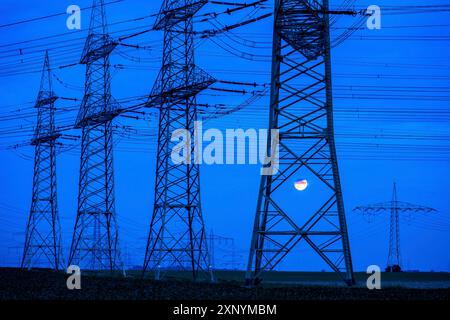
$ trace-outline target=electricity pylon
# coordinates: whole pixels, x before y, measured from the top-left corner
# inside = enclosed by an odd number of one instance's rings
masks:
[[[328,0],[276,0],[275,4],[269,129],[278,130],[279,142],[269,133],[267,152],[279,149],[279,169],[271,175],[262,176],[260,186],[246,275],[246,282],[250,285],[260,283],[263,272],[272,270],[296,250],[301,240],[307,243],[330,268],[340,275],[347,284],[354,285],[354,278],[334,137],[332,83],[330,44],[329,9]],[[312,178],[311,187],[302,194],[308,193],[307,198],[297,193],[290,201],[285,200],[293,191],[295,176],[301,174]]]
[[[156,279],[162,278],[161,271],[174,270],[190,271],[193,281],[201,277],[213,280],[213,274],[211,270],[200,198],[200,177],[198,164],[193,163],[194,153],[194,144],[185,136],[188,151],[185,155],[185,163],[174,163],[170,157],[176,143],[170,140],[175,130],[184,128],[193,138],[194,124],[197,118],[196,95],[216,81],[211,76],[194,64],[193,15],[206,4],[207,0],[165,0],[154,25],[154,30],[164,30],[163,64],[151,93],[149,104],[158,104],[160,108],[156,174],[154,207],[150,227],[143,269],[144,275],[150,270]]]
[[[389,272],[399,272],[402,270],[401,265],[401,257],[400,226],[400,214],[413,213],[427,213],[436,212],[435,209],[406,202],[397,201],[397,193],[396,184],[395,182],[393,188],[392,201],[363,206],[359,206],[354,209],[355,212],[359,212],[364,214],[375,215],[386,212],[390,212],[390,227],[389,250],[386,271]]]
[[[55,111],[54,102],[58,99],[52,89],[51,73],[48,52],[46,52],[37,100],[35,106],[37,110],[37,123],[34,135],[31,143],[35,148],[34,171],[33,181],[32,202],[27,226],[25,243],[21,267],[30,269],[34,267],[49,267],[55,270],[59,270],[63,268],[61,240],[61,234],[57,202],[56,165],[56,141],[60,136],[56,129],[54,115]]]
[[[93,0],[89,33],[87,38],[82,56],[81,63],[86,65],[86,71],[85,94],[77,118],[75,128],[82,128],[81,156],[78,203],[78,209],[69,259],[69,264],[79,265],[82,269],[107,270],[111,271],[122,269],[119,246],[118,226],[116,221],[113,166],[113,140],[112,119],[119,114],[119,105],[111,95],[109,65],[110,67],[109,56],[117,44],[108,35],[106,18],[103,0]]]

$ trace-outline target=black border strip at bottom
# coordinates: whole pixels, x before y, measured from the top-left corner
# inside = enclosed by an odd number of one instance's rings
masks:
[[[55,316],[59,319],[65,319],[67,315],[76,316],[80,319],[86,319],[85,315],[89,314],[89,318],[98,315],[102,317],[121,314],[129,317],[124,320],[136,320],[135,314],[142,314],[139,318],[149,320],[220,319],[287,319],[298,319],[307,318],[307,315],[316,314],[319,318],[340,316],[348,317],[355,316],[360,319],[368,318],[366,316],[386,318],[387,313],[393,310],[401,312],[402,316],[412,315],[417,316],[417,312],[425,312],[429,314],[430,310],[434,312],[444,311],[448,309],[448,301],[322,301],[257,301],[253,300],[243,301],[230,300],[224,301],[49,301],[0,301],[0,308],[3,312],[10,311],[17,315],[23,312],[35,312]]]

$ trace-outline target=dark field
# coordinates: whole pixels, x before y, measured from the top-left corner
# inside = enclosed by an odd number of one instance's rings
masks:
[[[349,288],[341,285],[331,273],[284,273],[279,272],[268,275],[268,282],[257,288],[246,288],[242,286],[242,281],[235,281],[242,278],[243,273],[238,272],[217,272],[218,283],[193,283],[183,280],[152,281],[147,279],[141,280],[136,274],[130,273],[127,278],[89,275],[82,273],[81,284],[82,290],[68,290],[66,286],[67,274],[39,270],[31,271],[22,271],[18,269],[4,268],[0,270],[0,300],[7,300],[13,299],[22,300],[32,299],[47,300],[90,300],[94,299],[107,300],[111,299],[124,300],[229,300],[237,299],[244,300],[449,300],[450,292],[449,286],[450,276],[446,273],[417,273],[383,274],[381,282],[391,283],[380,290],[369,290],[364,287],[366,274],[357,274],[358,283],[357,287]],[[274,282],[292,279],[294,275],[296,279],[295,284],[291,282],[286,283]],[[427,284],[422,287],[421,283]]]

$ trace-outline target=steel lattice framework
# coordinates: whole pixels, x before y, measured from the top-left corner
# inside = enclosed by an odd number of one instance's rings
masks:
[[[398,201],[396,183],[394,183],[392,196],[392,200],[388,202],[378,203],[370,205],[356,207],[354,211],[369,215],[377,215],[386,212],[390,212],[390,226],[389,249],[386,271],[391,272],[396,272],[401,271],[401,253],[400,230],[400,214],[415,213],[432,213],[437,211],[432,208],[414,204],[407,202]]]
[[[190,153],[186,156],[187,162],[179,165],[171,161],[171,152],[177,143],[170,140],[172,133],[178,129],[186,129],[193,137],[194,131],[194,123],[197,118],[196,95],[216,81],[211,76],[194,64],[194,54],[193,17],[208,1],[178,0],[166,0],[163,4],[154,26],[155,30],[164,30],[163,64],[150,96],[149,105],[160,104],[160,109],[154,206],[150,227],[143,270],[153,272],[156,279],[162,278],[161,270],[187,270],[191,272],[193,281],[202,277],[213,280],[213,276],[210,264],[200,198],[200,181],[199,166],[192,161],[194,156],[194,144],[188,141]]]
[[[335,145],[333,121],[333,106],[332,91],[328,0],[275,0],[275,12],[269,129],[279,129],[279,171],[273,175],[262,176],[246,275],[247,284],[257,284],[261,279],[262,273],[273,269],[291,253],[296,251],[299,243],[303,240],[336,272],[350,285],[354,283],[354,278]],[[287,198],[293,188],[295,176],[301,173],[309,177],[314,184],[309,188],[307,196]],[[269,138],[268,151],[275,150],[276,139]]]
[[[120,256],[118,229],[116,219],[114,189],[113,158],[113,140],[112,119],[119,114],[119,104],[112,98],[110,86],[109,56],[117,44],[108,35],[106,18],[103,0],[93,0],[89,34],[87,38],[82,56],[81,63],[86,65],[86,71],[85,94],[77,117],[76,128],[82,128],[81,156],[78,203],[78,209],[69,259],[69,264],[75,264],[85,269],[106,270],[119,270],[123,268]]]
[[[30,269],[34,267],[49,267],[55,270],[59,270],[63,268],[61,241],[61,234],[58,211],[57,200],[56,169],[56,141],[60,136],[56,129],[54,116],[55,110],[54,103],[58,99],[52,89],[51,74],[48,53],[46,51],[38,96],[35,106],[37,110],[37,123],[34,136],[31,143],[35,148],[33,185],[31,209],[27,226],[25,243],[21,267]]]

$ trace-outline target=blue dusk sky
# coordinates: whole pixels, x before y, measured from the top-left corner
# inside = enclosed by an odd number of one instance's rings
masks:
[[[397,183],[399,200],[434,208],[438,213],[402,215],[400,228],[403,269],[450,271],[450,187],[450,64],[448,60],[450,45],[450,7],[447,0],[411,1],[363,0],[355,3],[357,11],[375,3],[382,8],[382,30],[368,30],[364,23],[344,42],[334,47],[332,51],[336,143],[353,260],[355,270],[362,271],[374,263],[384,267],[387,259],[389,239],[389,213],[368,217],[352,211],[356,206],[391,200],[393,181]],[[65,8],[74,3],[85,9],[92,4],[89,0],[67,1],[0,0],[0,266],[19,266],[31,200],[33,169],[33,147],[29,146],[36,115],[33,105],[38,91],[44,51],[48,49],[53,72],[53,87],[57,95],[64,98],[57,101],[57,126],[73,125],[83,93],[85,66],[78,65],[89,24],[90,10],[82,10],[81,30],[67,30]],[[141,265],[153,206],[158,115],[157,110],[146,109],[146,116],[136,120],[120,117],[116,119],[114,158],[116,206],[122,251],[127,266]],[[216,267],[245,268],[259,187],[259,165],[201,165],[202,205],[207,232],[232,240],[215,241],[214,259]],[[219,80],[266,84],[270,82],[271,48],[273,17],[207,39],[196,39],[195,63]],[[133,105],[150,92],[161,64],[162,32],[152,31],[123,41],[141,48],[118,46],[111,57],[112,95],[125,105]],[[65,139],[57,157],[58,199],[65,255],[69,248],[75,219],[77,202],[80,142]],[[106,6],[110,34],[115,39],[149,29],[162,1],[124,0]],[[267,128],[270,96],[266,96],[230,115],[203,122],[204,129]],[[273,11],[273,0],[256,10],[252,8],[230,15],[223,14],[205,19],[207,13],[226,11],[226,5],[207,4],[197,15],[195,30],[207,30],[261,16]],[[198,96],[199,103],[230,109],[243,103],[251,95],[207,90]],[[277,270],[329,270],[308,247],[300,246],[298,258],[281,263]],[[316,195],[313,183],[303,192],[288,190],[285,198],[300,208]],[[332,27],[332,38],[336,39],[347,27],[354,27],[358,17],[340,17]],[[216,88],[259,90],[254,88],[215,84]],[[346,1],[331,1],[333,9]],[[77,136],[81,133],[74,129],[65,133]]]

